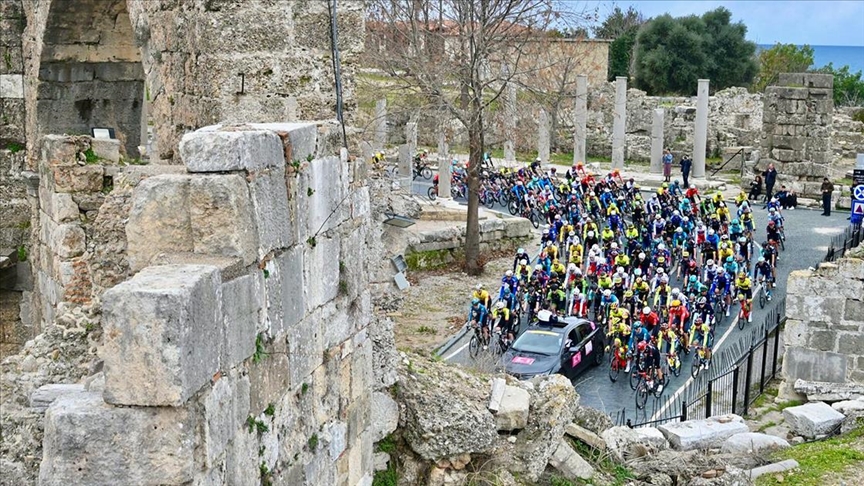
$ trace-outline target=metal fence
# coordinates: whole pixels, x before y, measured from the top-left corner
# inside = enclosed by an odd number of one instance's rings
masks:
[[[615,424],[633,427],[657,426],[663,423],[705,418],[731,413],[747,415],[752,404],[764,392],[766,384],[777,376],[780,370],[779,361],[781,357],[780,340],[781,328],[785,320],[785,300],[779,300],[766,317],[762,324],[751,328],[742,338],[714,354],[710,368],[701,373],[672,395],[649,399],[644,410],[635,412],[623,409],[612,416]],[[689,372],[689,367],[685,365],[682,376]]]
[[[856,247],[864,240],[864,226],[860,225],[850,225],[843,233],[832,238],[826,255],[823,261],[830,262],[843,257],[847,251]]]

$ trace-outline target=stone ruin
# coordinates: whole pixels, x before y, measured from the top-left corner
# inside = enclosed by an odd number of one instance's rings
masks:
[[[337,125],[296,123],[208,127],[186,135],[180,145],[184,166],[159,166],[119,170],[110,163],[79,165],[81,150],[99,145],[88,137],[48,136],[40,167],[40,224],[50,239],[41,242],[36,272],[62,302],[44,301],[45,313],[96,300],[101,304],[101,343],[97,346],[102,369],[81,385],[44,385],[32,394],[30,406],[45,412],[39,484],[107,484],[121,477],[130,484],[371,484],[373,431],[371,421],[371,391],[385,385],[373,365],[372,301],[369,286],[371,258],[367,249],[375,245],[364,161],[350,161],[340,143]],[[110,172],[116,174],[128,204],[122,240],[127,243],[125,263],[134,276],[100,293],[93,264],[77,260],[100,237],[95,225],[75,221],[76,204],[68,191],[76,187],[75,197],[99,192]],[[26,483],[26,471],[17,482]]]
[[[758,162],[758,168],[763,169],[770,163],[774,163],[778,173],[788,180],[802,182],[799,192],[806,194],[819,194],[819,187],[833,160],[832,139],[834,106],[833,97],[833,76],[829,74],[803,73],[781,73],[778,84],[767,88],[764,97],[763,122],[761,141],[762,156]]]

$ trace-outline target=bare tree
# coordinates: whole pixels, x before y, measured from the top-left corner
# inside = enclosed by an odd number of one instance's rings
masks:
[[[545,35],[552,24],[564,23],[565,16],[553,0],[374,0],[370,6],[367,35],[377,36],[376,44],[382,46],[379,64],[403,87],[418,91],[428,103],[428,108],[447,111],[465,127],[469,140],[468,205],[465,252],[467,273],[477,275],[483,270],[479,260],[479,176],[485,144],[488,108],[502,95],[508,83],[536,68],[533,62],[526,62],[526,55],[536,47],[525,48]]]

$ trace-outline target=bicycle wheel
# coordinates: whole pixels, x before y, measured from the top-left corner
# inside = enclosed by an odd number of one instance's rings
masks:
[[[469,344],[469,352],[471,359],[475,359],[479,353],[480,347],[480,342],[476,334],[471,337]]]
[[[618,361],[614,355],[613,355],[610,363],[609,376],[611,382],[613,383],[617,381],[620,370],[618,365]]]
[[[637,409],[641,410],[645,408],[645,403],[646,405],[649,393],[649,391],[646,383],[641,383],[636,392],[636,405]]]
[[[785,251],[785,238],[781,237],[782,238],[779,238],[780,247],[782,251]]]
[[[629,380],[629,384],[632,390],[636,390],[642,381],[642,377],[638,372],[638,368],[635,364],[631,366],[631,371]]]
[[[532,211],[529,216],[529,219],[535,229],[538,229],[540,223],[539,218],[536,213],[536,211]]]
[[[490,192],[486,192],[484,197],[485,201],[485,206],[489,209],[493,209],[495,204],[495,200],[492,193]]]
[[[760,288],[759,295],[759,300],[758,298],[760,309],[764,309],[764,307],[766,303],[766,293],[764,287]]]
[[[744,315],[744,314],[743,310],[739,310],[738,318],[738,322],[737,325],[740,330],[743,330],[745,325],[747,321],[747,319]]]
[[[519,206],[517,202],[515,201],[510,201],[508,205],[508,211],[510,214],[515,216],[519,211]]]
[[[437,197],[437,188],[433,186],[427,189],[427,195],[430,200],[434,201]]]
[[[511,326],[511,332],[513,333],[514,337],[518,337],[520,329],[521,329],[521,313],[517,313],[514,317],[513,322]]]
[[[433,175],[431,169],[427,167],[423,167],[420,173],[423,178],[427,180],[431,179]]]
[[[681,369],[682,367],[680,358],[676,357],[674,361],[674,367],[672,367],[672,371],[675,377],[679,377],[681,373]]]
[[[698,375],[701,369],[701,361],[699,357],[697,351],[697,353],[694,357],[691,366],[691,376],[695,379]]]

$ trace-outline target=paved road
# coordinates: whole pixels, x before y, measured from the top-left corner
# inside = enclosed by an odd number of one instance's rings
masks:
[[[781,252],[778,267],[778,284],[774,291],[775,299],[763,309],[754,304],[753,322],[742,330],[737,329],[735,317],[737,306],[733,306],[730,318],[725,318],[715,331],[716,339],[715,351],[734,345],[750,333],[750,327],[760,324],[776,303],[785,293],[787,276],[791,271],[815,266],[824,257],[831,237],[841,232],[846,227],[848,212],[834,212],[831,217],[821,217],[821,211],[799,209],[784,212],[787,238],[786,250]],[[635,392],[630,389],[626,379],[619,379],[617,383],[610,383],[606,366],[599,366],[575,378],[574,384],[581,397],[582,404],[613,414],[625,408],[627,416],[641,420],[650,419],[653,412],[651,404],[646,408],[647,412],[637,412],[635,405]],[[681,376],[673,379],[658,401],[662,402],[682,388],[689,378],[690,356],[683,359]],[[444,359],[451,362],[467,364],[471,362],[466,348],[470,336],[466,336],[444,354]],[[759,236],[764,238],[764,229],[768,213],[757,207],[755,214]],[[415,179],[413,186],[414,193],[425,195],[430,183]],[[506,212],[506,208],[497,205],[493,210]],[[680,281],[672,285],[681,287]]]

